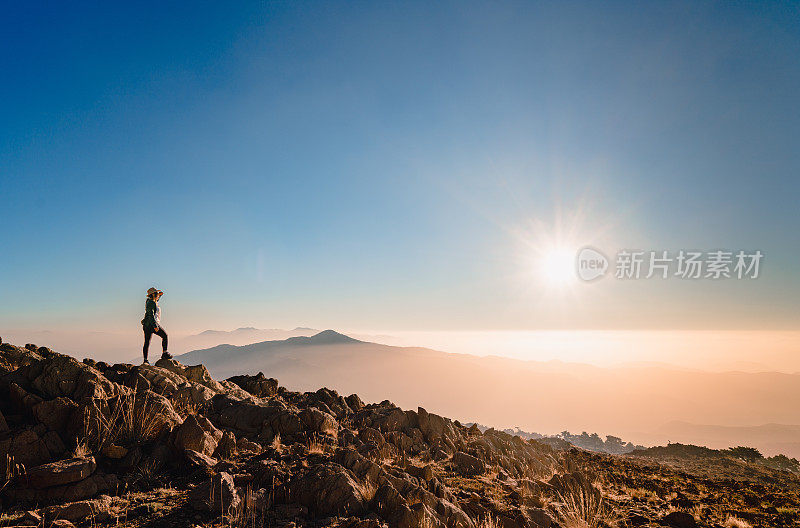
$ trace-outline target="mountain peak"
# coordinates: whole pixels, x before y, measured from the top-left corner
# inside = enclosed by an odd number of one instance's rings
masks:
[[[330,329],[318,333],[308,338],[309,341],[315,344],[326,344],[349,343],[356,343],[360,341]]]

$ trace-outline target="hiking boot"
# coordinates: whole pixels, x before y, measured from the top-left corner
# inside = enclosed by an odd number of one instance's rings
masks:
[[[165,350],[162,354],[161,359],[172,359],[173,357],[171,354],[166,351]]]
[[[144,359],[143,362],[143,364],[147,364],[148,366],[150,364],[148,360],[149,359]]]

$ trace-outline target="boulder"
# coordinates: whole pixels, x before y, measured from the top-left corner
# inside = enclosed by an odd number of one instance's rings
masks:
[[[26,511],[22,517],[18,521],[21,526],[35,526],[37,527],[43,524],[43,519],[41,515],[35,510]]]
[[[363,402],[357,394],[352,394],[346,397],[345,400],[349,408],[354,412],[361,410],[364,406]]]
[[[68,397],[76,401],[86,398],[106,398],[119,394],[119,386],[107,379],[97,370],[69,356],[55,354],[27,368],[33,376],[31,380],[31,386],[37,393],[46,398]]]
[[[341,516],[359,515],[366,510],[366,501],[361,487],[344,467],[337,464],[326,464],[317,466],[305,475],[294,478],[290,484],[291,498],[296,502],[306,507],[317,516],[323,517],[336,515]]]
[[[187,380],[193,382],[198,383],[207,387],[217,393],[224,392],[224,387],[218,382],[213,379],[204,365],[186,366],[173,359],[162,359],[155,363],[155,366],[165,369],[181,376]]]
[[[204,454],[190,449],[185,449],[184,455],[190,467],[197,468],[210,471],[219,461],[215,458],[211,457]]]
[[[261,445],[255,442],[251,441],[244,437],[237,438],[236,446],[238,451],[249,453],[254,453],[258,454],[262,452],[263,449]]]
[[[79,407],[75,402],[68,398],[64,397],[58,397],[54,399],[43,401],[35,405],[32,410],[34,416],[38,422],[43,424],[53,431],[63,431],[67,428],[67,424],[71,421],[73,414]]]
[[[321,434],[336,437],[338,433],[338,423],[332,415],[315,408],[307,408],[302,411],[299,416],[306,430],[313,433]]]
[[[235,435],[229,431],[225,431],[216,448],[214,455],[215,457],[223,460],[231,458],[237,454],[237,441]]]
[[[236,512],[241,502],[241,500],[236,490],[233,477],[229,474],[224,472],[213,476],[207,481],[200,484],[190,491],[188,497],[189,503],[192,508],[202,511],[207,511],[219,514],[231,515]]]
[[[689,513],[682,511],[674,511],[661,518],[661,524],[674,528],[695,528],[697,525],[695,518]]]
[[[53,521],[49,524],[48,528],[75,528],[75,525],[71,522],[65,519],[58,519]]]
[[[199,452],[209,456],[213,455],[219,442],[223,435],[222,431],[216,428],[206,417],[191,415],[186,418],[182,424],[175,429],[173,443],[178,451],[191,450]]]
[[[46,509],[46,519],[54,520],[57,519],[64,519],[71,522],[79,522],[85,519],[89,519],[106,516],[111,508],[111,498],[108,496],[103,496],[98,499],[79,501],[53,506]]]
[[[50,453],[45,443],[33,429],[27,429],[15,433],[6,433],[0,441],[0,458],[7,456],[12,457],[16,463],[25,465],[26,467],[37,466],[51,459]]]
[[[458,472],[463,475],[468,476],[474,476],[482,474],[486,471],[486,468],[484,462],[473,456],[460,451],[455,453],[452,460]]]
[[[55,462],[38,466],[27,471],[25,478],[28,484],[35,489],[41,489],[70,484],[81,481],[89,477],[95,470],[97,466],[94,457],[78,457]]]
[[[451,422],[443,417],[429,413],[424,408],[419,407],[417,413],[418,427],[423,434],[426,440],[430,443],[443,438],[452,438],[454,434]]]
[[[264,423],[276,414],[276,409],[274,408],[243,401],[236,400],[224,395],[218,395],[213,398],[211,403],[214,421],[218,424],[223,427],[229,428],[247,433],[258,434],[261,430]]]
[[[278,381],[274,378],[266,378],[261,371],[255,376],[242,375],[232,377],[227,380],[237,385],[242,389],[259,398],[269,398],[275,396],[278,391]]]

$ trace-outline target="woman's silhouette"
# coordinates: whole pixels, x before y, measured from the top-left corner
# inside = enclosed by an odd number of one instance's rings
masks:
[[[161,325],[160,318],[161,313],[158,305],[158,301],[164,292],[152,287],[147,292],[147,297],[145,307],[145,318],[141,321],[144,333],[143,358],[145,364],[149,364],[148,357],[149,346],[152,335],[155,334],[162,338],[162,359],[171,359],[172,357],[168,352],[168,338],[167,334]]]

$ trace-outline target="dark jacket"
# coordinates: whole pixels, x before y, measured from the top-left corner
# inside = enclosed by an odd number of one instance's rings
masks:
[[[141,322],[145,330],[151,332],[158,331],[157,314],[159,310],[156,302],[152,298],[147,298],[145,306],[145,314],[144,318]]]

